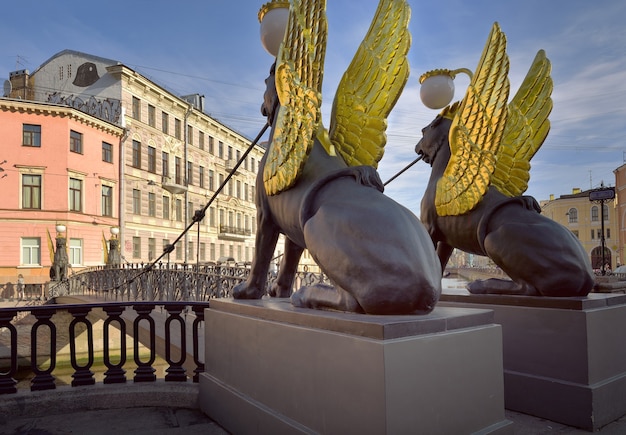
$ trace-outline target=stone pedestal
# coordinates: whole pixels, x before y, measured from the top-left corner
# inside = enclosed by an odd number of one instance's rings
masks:
[[[439,305],[443,307],[485,308],[494,310],[494,321],[503,327],[503,352],[506,408],[592,431],[596,430],[626,414],[626,294],[592,294],[585,298],[554,298],[487,295],[443,295]]]
[[[205,311],[206,372],[200,375],[200,405],[202,410],[229,432],[238,434],[273,433],[375,434],[456,433],[512,433],[512,425],[504,416],[501,327],[493,323],[493,311],[481,309],[437,308],[428,316],[372,316],[293,308],[287,299],[239,301],[217,299],[211,301],[211,308]]]

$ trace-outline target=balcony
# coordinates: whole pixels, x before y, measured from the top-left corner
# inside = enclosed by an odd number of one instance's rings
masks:
[[[224,161],[225,170],[229,172],[231,172],[235,167],[237,163],[237,160],[233,159],[229,159]],[[238,170],[234,173],[237,174],[239,173],[239,170]]]
[[[219,230],[218,238],[224,240],[242,241],[252,236],[252,232],[248,229],[244,229],[232,226],[220,225]]]
[[[188,190],[186,185],[180,183],[184,182],[181,180],[176,180],[175,178],[167,176],[162,176],[162,188],[166,190],[172,194],[179,194],[183,193]]]

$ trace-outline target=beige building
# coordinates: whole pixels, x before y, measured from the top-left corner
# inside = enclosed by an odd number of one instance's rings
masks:
[[[616,200],[610,200],[602,202],[590,200],[590,195],[594,190],[583,191],[575,187],[570,194],[562,195],[556,199],[552,194],[550,200],[541,202],[542,214],[570,229],[578,238],[589,256],[592,266],[596,271],[602,268],[602,228],[604,228],[604,239],[605,251],[604,260],[606,265],[610,265],[611,271],[624,261],[620,250]]]

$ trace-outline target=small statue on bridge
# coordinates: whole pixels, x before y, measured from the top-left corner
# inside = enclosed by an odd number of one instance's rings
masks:
[[[56,249],[53,249],[51,253],[53,254],[53,259],[49,275],[51,280],[56,281],[64,281],[67,277],[67,270],[69,262],[68,260],[66,242],[66,237],[57,235],[56,240]],[[50,242],[50,248],[52,245]]]
[[[543,50],[539,51],[519,91],[509,104],[509,61],[506,51],[506,37],[495,22],[476,71],[462,101],[447,106],[433,122],[422,130],[423,136],[415,150],[433,169],[421,206],[421,218],[435,244],[443,271],[454,248],[470,253],[487,256],[513,280],[491,279],[474,281],[467,286],[470,293],[509,294],[543,296],[586,296],[593,288],[595,281],[588,256],[576,236],[565,227],[540,214],[540,206],[534,198],[522,195],[528,187],[530,160],[544,142],[550,127],[548,116],[552,108],[551,94],[553,85],[550,75],[551,66]],[[421,82],[435,75],[450,72],[444,69],[422,75]]]
[[[266,80],[266,89],[262,111],[272,126],[269,149],[261,162],[257,184],[258,225],[255,256],[248,279],[233,289],[234,298],[251,299],[263,297],[269,266],[280,232],[287,238],[278,276],[270,291],[278,297],[290,297],[294,306],[376,314],[428,313],[433,310],[441,291],[441,269],[428,233],[414,214],[382,193],[383,187],[376,169],[386,142],[386,119],[405,85],[409,74],[407,56],[410,43],[408,24],[410,10],[405,0],[381,0],[371,27],[341,81],[334,101],[330,129],[326,131],[321,121],[321,91],[327,31],[325,0],[300,0],[291,3],[286,33],[275,64]],[[319,284],[302,287],[292,295],[292,285],[300,257],[305,247],[334,286]]]

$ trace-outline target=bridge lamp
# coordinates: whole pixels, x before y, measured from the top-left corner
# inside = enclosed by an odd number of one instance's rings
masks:
[[[66,231],[66,226],[62,224],[57,224],[55,228],[57,233],[57,237],[63,237],[63,235]]]
[[[289,2],[282,0],[272,0],[262,6],[258,14],[259,23],[261,23],[260,34],[262,44],[266,51],[276,58],[281,44],[284,38],[288,20],[289,12]]]
[[[420,92],[420,97],[424,105],[431,109],[441,109],[448,105],[453,99],[455,90],[454,81],[458,73],[465,73],[472,79],[472,72],[468,69],[462,68],[457,70],[439,69],[426,72],[418,79],[421,85]]]

